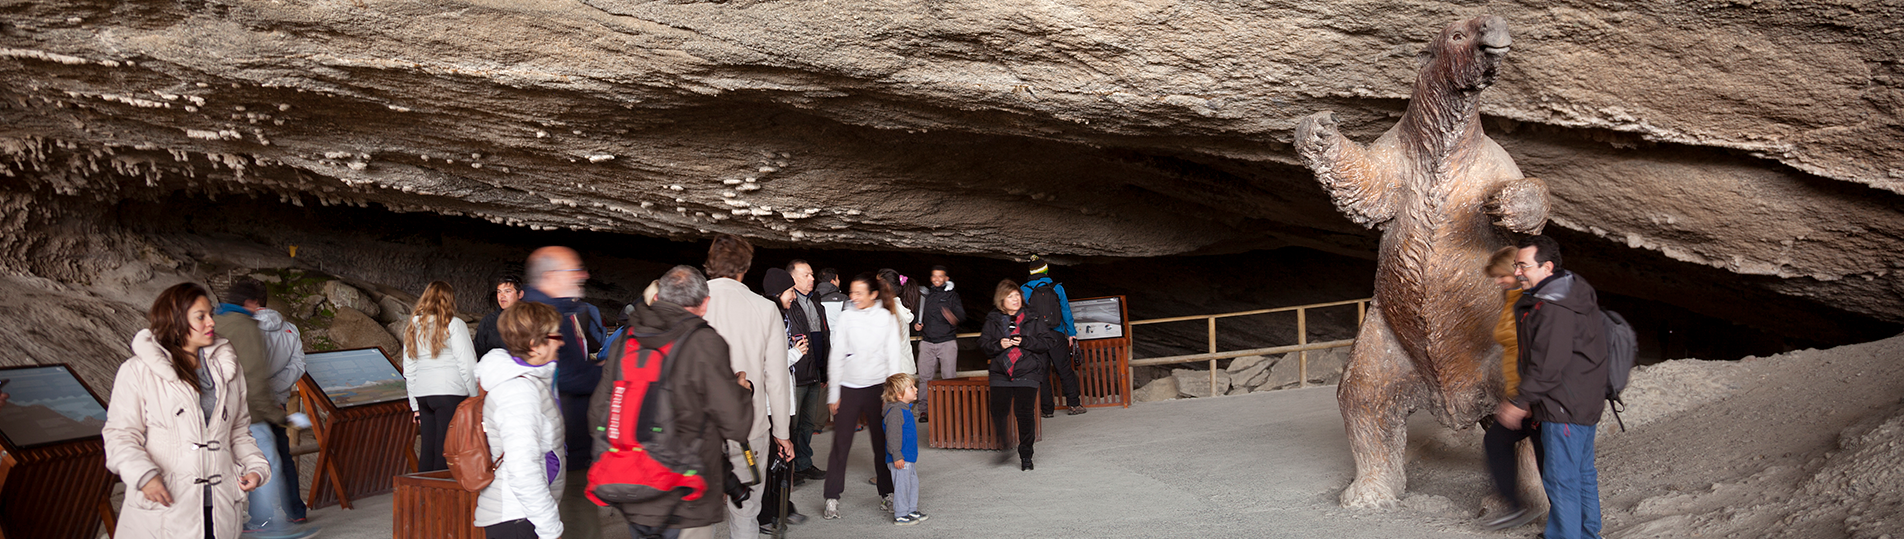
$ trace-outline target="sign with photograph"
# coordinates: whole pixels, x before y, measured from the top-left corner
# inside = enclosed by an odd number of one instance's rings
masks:
[[[403,375],[378,347],[347,350],[307,353],[305,358],[308,375],[335,407],[341,408],[407,399],[407,384]]]
[[[18,449],[100,436],[106,419],[106,406],[64,365],[0,368],[0,391],[9,394],[9,399],[0,409],[0,433],[11,447]]]
[[[1082,340],[1091,340],[1123,337],[1125,333],[1124,309],[1120,297],[1107,297],[1074,301],[1070,302],[1077,339]]]

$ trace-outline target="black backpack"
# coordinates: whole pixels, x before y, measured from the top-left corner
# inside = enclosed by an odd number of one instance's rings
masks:
[[[1058,295],[1055,290],[1057,284],[1054,282],[1033,288],[1029,297],[1025,298],[1026,309],[1049,329],[1056,331],[1062,327],[1062,312]]]
[[[1637,359],[1637,345],[1635,332],[1623,317],[1615,311],[1601,309],[1607,344],[1608,385],[1606,397],[1622,432],[1626,430],[1619,414],[1625,409],[1621,394],[1627,385]]]

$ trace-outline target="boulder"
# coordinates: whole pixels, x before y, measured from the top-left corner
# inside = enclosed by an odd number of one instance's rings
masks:
[[[1231,375],[1233,385],[1247,387],[1253,389],[1267,379],[1269,370],[1277,361],[1263,356],[1247,356],[1236,361],[1228,371]],[[1255,359],[1247,363],[1243,369],[1236,369],[1236,364],[1243,364],[1245,359]]]
[[[1135,391],[1132,399],[1136,402],[1153,402],[1173,399],[1179,396],[1178,380],[1173,376],[1166,376],[1151,381]]]
[[[360,290],[341,281],[333,280],[324,283],[323,290],[325,299],[340,310],[347,308],[373,318],[377,317],[381,312],[380,306],[373,302]]]
[[[1311,385],[1335,385],[1342,379],[1346,366],[1349,348],[1343,347],[1319,351],[1311,351],[1309,359],[1308,376]]]
[[[368,347],[381,347],[385,352],[393,357],[401,353],[401,344],[385,327],[363,312],[349,307],[338,307],[329,332],[330,339],[341,349],[348,349]]]
[[[320,294],[301,297],[290,305],[292,310],[287,312],[300,319],[310,319],[316,316],[328,304],[326,296]]]
[[[1268,370],[1268,374],[1263,381],[1253,388],[1258,391],[1281,389],[1297,387],[1301,379],[1299,363],[1299,353],[1292,352],[1282,357]]]
[[[1241,395],[1247,394],[1252,392],[1250,388],[1245,386],[1238,385],[1233,387],[1225,394],[1226,396]]]
[[[398,340],[399,344],[402,342],[404,333],[407,329],[409,318],[404,318],[392,322],[386,323],[384,327],[387,329],[390,334]]]
[[[380,313],[376,318],[381,322],[388,324],[408,319],[414,308],[416,300],[414,297],[402,297],[395,294],[386,294],[378,303]]]
[[[1221,370],[1216,371],[1216,384],[1213,394],[1210,382],[1210,370],[1180,369],[1173,371],[1172,375],[1177,381],[1180,395],[1187,397],[1206,397],[1225,394],[1231,386],[1231,378],[1229,374]]]
[[[1269,357],[1258,355],[1240,357],[1233,359],[1225,369],[1229,373],[1233,376],[1262,364],[1271,362]]]

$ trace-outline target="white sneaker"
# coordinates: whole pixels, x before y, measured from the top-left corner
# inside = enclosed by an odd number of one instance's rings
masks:
[[[821,518],[831,520],[840,518],[839,511],[839,499],[826,499]]]

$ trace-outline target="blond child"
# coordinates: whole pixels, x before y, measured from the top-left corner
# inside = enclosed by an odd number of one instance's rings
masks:
[[[918,476],[916,463],[918,456],[918,431],[912,404],[917,401],[917,376],[901,372],[886,379],[882,396],[884,403],[882,414],[888,452],[886,458],[894,486],[891,506],[895,516],[894,523],[901,526],[912,525],[927,519],[927,515],[918,511]]]

